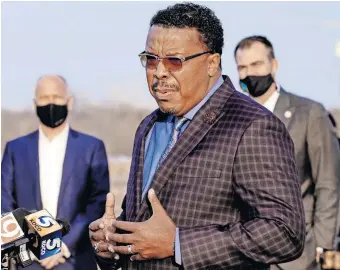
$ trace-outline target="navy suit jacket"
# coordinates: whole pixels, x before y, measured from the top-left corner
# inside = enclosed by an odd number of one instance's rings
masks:
[[[88,224],[101,217],[105,211],[105,205],[106,195],[109,191],[109,175],[107,157],[105,147],[102,141],[88,135],[70,129],[66,149],[61,183],[58,201],[57,218],[65,218],[71,223],[71,231],[62,239],[70,250],[73,256],[71,261],[75,269],[96,269],[94,258],[88,235]],[[41,199],[39,177],[39,155],[38,146],[39,132],[36,131],[27,135],[14,140],[7,143],[2,160],[1,173],[1,209],[2,213],[8,212],[20,207],[30,210],[40,210],[43,208]]]

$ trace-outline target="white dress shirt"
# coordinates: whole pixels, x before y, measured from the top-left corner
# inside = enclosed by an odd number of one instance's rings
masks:
[[[54,218],[56,218],[59,192],[62,178],[63,166],[67,143],[68,136],[69,132],[69,125],[67,124],[60,134],[59,134],[50,141],[45,135],[39,127],[39,162],[40,182],[40,186],[41,196],[43,208],[47,210]]]
[[[268,99],[268,100],[262,105],[270,111],[273,112],[275,108],[276,104],[280,94],[280,88],[279,84],[275,84],[277,85],[277,89],[276,90]]]

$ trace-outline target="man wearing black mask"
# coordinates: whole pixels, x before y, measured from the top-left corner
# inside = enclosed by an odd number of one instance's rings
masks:
[[[273,46],[267,38],[262,36],[251,36],[240,41],[236,47],[234,53],[239,75],[241,88],[255,100],[274,113],[286,126],[294,142],[296,163],[298,169],[305,211],[307,232],[304,252],[300,258],[291,262],[273,266],[271,269],[303,270],[318,269],[315,260],[316,247],[332,248],[333,241],[336,233],[336,224],[338,204],[338,183],[340,179],[340,152],[338,142],[327,113],[322,105],[314,101],[287,92],[274,80],[278,69],[278,62],[275,58]]]
[[[1,213],[9,212],[20,207],[38,210],[47,209],[54,218],[65,218],[71,223],[71,231],[62,239],[61,252],[38,262],[36,258],[34,264],[24,269],[30,270],[37,269],[48,269],[65,270],[82,269],[97,270],[96,264],[87,233],[87,225],[104,214],[106,195],[109,191],[109,178],[107,158],[105,148],[102,141],[88,135],[76,131],[70,128],[67,119],[68,111],[72,109],[73,97],[69,95],[67,82],[63,77],[56,75],[48,75],[40,78],[37,82],[34,101],[37,115],[40,120],[39,129],[27,135],[8,142],[5,149],[1,167]]]

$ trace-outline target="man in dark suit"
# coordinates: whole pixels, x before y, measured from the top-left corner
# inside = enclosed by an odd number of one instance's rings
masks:
[[[301,270],[318,269],[315,260],[316,247],[332,248],[332,244],[336,233],[336,224],[339,192],[338,185],[340,178],[340,154],[338,142],[327,113],[322,105],[314,101],[287,92],[274,80],[278,67],[278,62],[275,58],[273,47],[269,40],[262,36],[252,36],[241,40],[235,49],[235,57],[239,74],[241,87],[251,95],[254,99],[276,115],[285,125],[292,138],[295,148],[295,155],[303,199],[307,230],[305,249],[303,255],[295,261],[277,266],[272,266],[273,269]]]
[[[140,54],[142,64],[145,68],[149,90],[160,108],[144,119],[138,129],[135,137],[131,167],[122,214],[116,220],[112,212],[113,198],[107,201],[107,215],[89,225],[92,243],[102,269],[114,269],[121,265],[123,269],[196,269],[268,269],[270,264],[289,261],[298,258],[302,253],[305,234],[304,214],[294,157],[293,144],[284,126],[278,118],[249,98],[235,90],[229,78],[221,73],[221,58],[223,43],[223,31],[220,21],[210,9],[193,3],[175,4],[160,11],[152,18],[144,52]]]
[[[331,112],[328,112],[328,115],[331,122],[333,126],[334,130],[334,131],[337,135],[337,124],[334,117],[333,116]],[[339,145],[340,143],[340,138],[338,135],[337,139],[338,137]]]
[[[90,223],[103,215],[106,194],[109,190],[109,176],[106,152],[103,142],[93,137],[76,131],[70,128],[67,119],[68,112],[72,107],[73,98],[69,96],[66,80],[59,76],[49,75],[39,79],[36,87],[35,104],[40,123],[39,129],[30,134],[16,139],[7,143],[4,153],[1,166],[1,209],[2,213],[21,207],[31,210],[47,209],[53,217],[66,219],[70,222],[71,230],[63,239],[62,252],[58,254],[35,263],[26,269],[53,269],[67,270],[76,269],[97,269],[96,263],[88,236],[87,228]]]
[[[340,207],[338,207],[337,225],[336,228],[337,228],[336,235],[334,243],[334,248],[339,251],[340,251]],[[337,123],[331,112],[328,112],[328,116],[333,126],[334,130],[334,131],[337,135]],[[338,137],[338,140],[340,146],[340,137]],[[340,204],[340,199],[339,202]]]

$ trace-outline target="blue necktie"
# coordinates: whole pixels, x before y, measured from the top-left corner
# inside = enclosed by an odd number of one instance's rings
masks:
[[[180,136],[180,130],[181,128],[185,123],[188,119],[183,117],[179,118],[173,130],[167,146],[159,160],[157,167],[157,169],[160,165],[166,158],[178,140]]]

